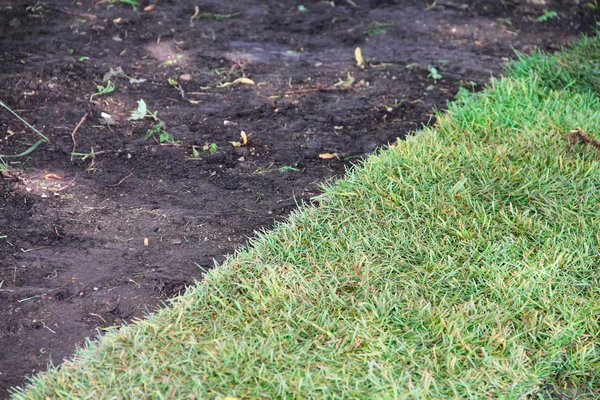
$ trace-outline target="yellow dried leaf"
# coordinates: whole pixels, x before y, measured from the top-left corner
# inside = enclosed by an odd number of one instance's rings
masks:
[[[228,142],[235,147],[241,147],[243,144],[241,142],[233,141]]]
[[[362,55],[362,52],[360,47],[357,47],[354,52],[355,58],[356,61],[358,66],[363,67],[365,66],[365,61]]]
[[[255,82],[249,78],[241,77],[242,78],[238,78],[231,83],[235,84],[240,83],[240,84],[253,85],[255,84]]]
[[[254,81],[248,78],[238,78],[231,82],[227,82],[219,85],[219,87],[223,88],[231,86],[237,84],[242,84],[253,85],[255,84]]]
[[[322,153],[318,155],[319,158],[324,159],[329,159],[334,158],[338,156],[338,153]]]
[[[240,136],[242,140],[242,144],[245,145],[249,144],[248,143],[248,137],[245,131],[241,131]]]
[[[199,16],[200,12],[199,6],[195,6],[194,9],[194,14],[190,17],[190,21],[191,21]]]
[[[48,180],[50,179],[59,180],[61,179],[58,175],[51,173],[44,175],[44,179]]]
[[[188,102],[192,104],[199,104],[203,102],[201,101],[188,99]]]

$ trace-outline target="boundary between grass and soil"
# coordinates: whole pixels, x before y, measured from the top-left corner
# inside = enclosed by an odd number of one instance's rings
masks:
[[[34,377],[30,386],[13,393],[15,399],[71,398],[457,398],[557,398],[561,396],[599,397],[600,363],[600,293],[599,289],[600,193],[600,97],[600,38],[585,38],[555,56],[534,55],[520,58],[507,72],[507,77],[494,81],[481,93],[461,97],[439,116],[437,124],[370,157],[340,180],[328,185],[315,201],[319,205],[302,207],[285,222],[255,238],[247,248],[208,273],[205,280],[144,321],[114,330],[77,353],[75,359]]]

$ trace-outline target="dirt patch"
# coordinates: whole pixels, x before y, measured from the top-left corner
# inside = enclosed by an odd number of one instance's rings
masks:
[[[122,2],[58,1],[47,4],[0,0],[0,99],[52,140],[22,158],[5,158],[11,168],[0,180],[0,398],[6,397],[10,387],[25,384],[25,377],[44,369],[48,362],[58,364],[103,329],[150,314],[156,306],[202,277],[205,271],[235,251],[254,231],[268,227],[319,192],[319,183],[343,173],[346,168],[376,149],[431,121],[433,108],[441,109],[461,88],[478,88],[501,71],[501,64],[512,55],[512,47],[529,53],[535,46],[551,52],[594,26],[594,14],[572,1],[546,1],[544,7],[523,1],[440,1],[428,11],[426,1],[307,1],[303,3],[274,1],[157,1],[152,10],[144,11],[146,1],[136,10]],[[0,154],[17,154],[40,138],[6,110],[0,109]],[[142,99],[156,118],[128,119]],[[367,68],[356,66],[354,49],[361,46]],[[555,10],[544,22],[536,19]]]

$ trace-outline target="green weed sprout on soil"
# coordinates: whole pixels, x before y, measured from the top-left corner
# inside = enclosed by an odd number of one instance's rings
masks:
[[[8,240],[8,236],[0,232],[0,240],[4,240],[10,247],[13,247],[13,244]],[[1,288],[1,284],[0,286]]]
[[[598,269],[600,182],[600,150],[578,136],[600,141],[600,99],[591,83],[597,80],[599,38],[587,39],[555,56],[524,58],[510,68],[507,78],[492,81],[487,89],[450,104],[446,113],[437,115],[438,123],[374,155],[339,180],[324,187],[324,193],[271,230],[258,236],[243,250],[206,274],[204,280],[149,318],[111,332],[78,352],[76,358],[33,378],[32,385],[13,394],[16,400],[55,398],[352,398],[397,399],[500,398],[505,399],[600,398],[600,300]],[[545,65],[561,65],[560,75]],[[566,79],[570,86],[555,85]]]
[[[129,5],[134,9],[132,10],[136,10],[140,5],[139,1],[135,0],[109,0],[109,4],[117,4],[119,3]]]
[[[556,11],[552,11],[544,9],[543,12],[543,14],[537,18],[536,19],[537,22],[546,22],[550,20],[558,17],[558,13]]]
[[[107,80],[106,81],[106,86],[101,85],[97,85],[97,92],[91,95],[90,98],[90,103],[96,95],[97,96],[98,96],[111,93],[115,91],[115,86],[113,82],[109,79]]]
[[[144,100],[140,99],[138,102],[138,107],[133,111],[128,119],[133,121],[142,120],[146,118],[150,118],[154,120],[154,124],[147,130],[145,138],[148,139],[152,138],[159,143],[162,144],[178,145],[182,142],[174,139],[172,135],[166,130],[164,121],[160,120],[157,115],[157,112],[152,112],[148,110]]]

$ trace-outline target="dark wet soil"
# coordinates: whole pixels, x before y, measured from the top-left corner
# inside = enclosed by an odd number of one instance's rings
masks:
[[[25,377],[45,369],[48,362],[58,364],[102,329],[145,316],[162,302],[202,277],[204,272],[224,259],[257,230],[267,228],[319,192],[319,183],[342,174],[345,169],[375,150],[432,121],[432,109],[442,109],[461,87],[479,90],[517,49],[528,53],[536,47],[552,52],[595,26],[593,11],[573,1],[440,1],[428,11],[426,1],[312,1],[155,1],[153,10],[145,0],[137,9],[118,1],[55,1],[44,3],[0,0],[0,100],[51,139],[23,158],[3,158],[10,168],[0,178],[0,398],[6,397],[10,387],[25,384]],[[41,138],[5,109],[0,107],[0,155],[16,154],[26,150]],[[152,119],[127,120],[141,99],[165,126],[146,139],[149,130],[159,122]],[[104,76],[111,71],[114,92],[92,96],[99,86],[109,86]],[[358,67],[354,55],[355,47],[361,47],[367,67]],[[543,23],[536,20],[546,10],[558,13]],[[252,80],[231,85],[221,85],[243,77]]]

